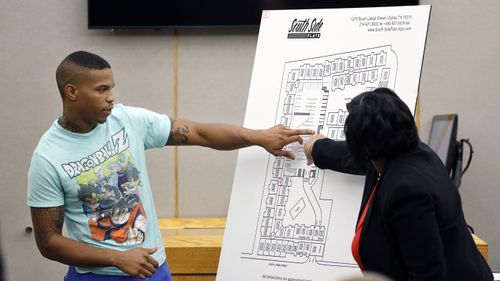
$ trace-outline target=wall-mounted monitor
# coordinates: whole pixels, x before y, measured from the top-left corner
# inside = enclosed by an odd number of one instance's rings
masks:
[[[237,1],[221,0],[208,1],[204,0],[185,0],[179,1],[157,0],[88,0],[88,29],[108,29],[112,28],[121,29],[154,28],[152,29],[195,27],[223,27],[246,26],[259,26],[262,10],[287,9],[343,8],[352,7],[403,6],[410,5],[418,5],[419,0],[241,0]]]
[[[446,114],[444,115],[436,115],[433,117],[432,124],[428,145],[436,152],[443,162],[449,172],[453,169],[455,164],[456,158],[457,132],[458,122],[458,118],[457,114]]]

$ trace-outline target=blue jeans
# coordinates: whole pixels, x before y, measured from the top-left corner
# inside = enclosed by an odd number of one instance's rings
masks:
[[[78,273],[73,266],[70,266],[66,275],[64,278],[64,281],[170,281],[172,280],[170,272],[166,262],[164,262],[157,270],[154,275],[150,277],[143,280],[132,276],[100,275],[92,273],[88,273],[82,274]]]

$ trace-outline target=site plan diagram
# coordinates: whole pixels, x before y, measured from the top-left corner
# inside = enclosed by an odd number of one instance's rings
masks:
[[[296,151],[299,158],[293,161],[283,157],[269,157],[267,178],[262,189],[263,193],[255,240],[252,252],[244,253],[243,257],[265,260],[272,260],[295,263],[313,262],[324,265],[357,266],[351,263],[325,259],[323,255],[325,250],[334,198],[322,197],[324,171],[314,167],[307,167],[300,148],[289,147],[290,150]],[[344,108],[336,108],[335,103],[329,107],[329,100],[336,96],[342,97],[342,92],[347,88],[356,88],[355,92],[361,92],[379,87],[393,87],[397,70],[397,57],[388,46],[374,48],[317,58],[286,63],[277,111],[277,122],[292,128],[307,128],[322,132],[330,138],[344,141],[343,127],[347,113]]]
[[[323,10],[264,11],[261,25],[244,126],[259,128],[280,124],[293,128],[308,128],[336,140],[345,140],[343,126],[348,113],[345,105],[357,94],[380,87],[395,89],[411,109],[415,107],[430,6]],[[350,246],[360,203],[363,177],[342,174],[319,169],[313,165],[308,167],[301,144],[293,143],[284,148],[296,154],[295,160],[270,155],[256,148],[240,150],[217,278],[218,281],[240,280],[332,280],[359,275],[360,271],[351,255]]]

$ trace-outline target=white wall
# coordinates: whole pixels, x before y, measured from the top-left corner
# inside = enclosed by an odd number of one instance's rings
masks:
[[[245,111],[258,32],[257,28],[250,28],[237,30],[181,30],[178,37],[179,59],[179,117],[206,122],[221,122],[242,125]],[[193,217],[220,216],[225,217],[227,213],[235,168],[237,153],[233,151],[216,151],[205,148],[195,147],[180,147],[179,152],[179,207],[181,216]]]
[[[463,178],[460,190],[467,222],[473,227],[478,235],[489,244],[490,265],[493,269],[500,270],[500,225],[497,218],[500,213],[500,187],[499,182],[500,168],[499,164],[500,150],[498,143],[500,136],[500,99],[498,83],[500,79],[500,0],[469,1],[465,0],[427,0],[420,3],[433,5],[425,56],[420,90],[421,122],[422,139],[427,141],[433,114],[455,113],[459,115],[458,137],[470,139],[475,151],[471,165]],[[468,154],[466,149],[464,154],[465,162]]]
[[[0,200],[0,237],[6,262],[9,280],[61,280],[66,267],[41,257],[34,243],[32,234],[25,233],[25,227],[31,225],[26,199],[27,173],[31,154],[40,136],[61,112],[61,103],[56,87],[54,73],[58,63],[70,52],[83,49],[100,54],[112,64],[117,85],[116,92],[119,102],[144,107],[170,115],[173,111],[173,31],[122,31],[118,32],[86,30],[86,1],[47,0],[43,1],[11,0],[0,0],[0,83],[1,87],[0,136],[0,172],[2,196]],[[499,75],[500,55],[496,46],[500,43],[500,0],[469,1],[463,0],[428,1],[433,6],[420,92],[422,139],[427,139],[433,114],[455,112],[460,115],[459,136],[471,139],[476,151],[471,167],[464,177],[461,190],[467,221],[475,228],[478,235],[490,244],[490,264],[495,269],[500,269],[499,227],[494,216],[500,213],[500,207],[496,202],[500,197],[496,176],[500,171],[495,160],[500,154],[496,141],[499,137],[500,119],[496,115],[500,100],[495,83]],[[178,35],[179,57],[179,116],[202,121],[242,124],[257,39],[257,29],[229,30],[181,30]],[[226,216],[237,152],[215,152],[207,149],[190,147],[179,150],[180,215],[188,217],[199,216]],[[148,152],[150,175],[159,216],[173,216],[173,165],[172,148]]]

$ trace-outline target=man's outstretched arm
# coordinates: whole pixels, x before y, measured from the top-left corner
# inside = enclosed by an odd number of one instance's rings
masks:
[[[234,125],[214,123],[214,124],[201,123],[182,119],[171,119],[171,131],[166,145],[198,145],[208,147],[219,150],[232,150],[254,145],[259,145],[275,156],[284,156],[292,159],[296,158],[292,152],[281,150],[288,144],[295,142],[303,143],[303,138],[299,135],[311,135],[315,133],[313,130],[305,129],[291,129],[281,125],[274,126],[268,129],[260,130],[249,129]]]
[[[61,233],[64,219],[64,206],[58,206],[60,207],[40,208],[31,207],[31,211],[36,243],[42,255],[49,259],[58,261],[65,264],[77,266],[92,267],[116,266],[126,273],[133,276],[144,279],[154,274],[159,263],[150,256],[157,250],[155,249],[138,248],[126,251],[121,251],[98,248],[87,245],[81,242],[64,237]]]

